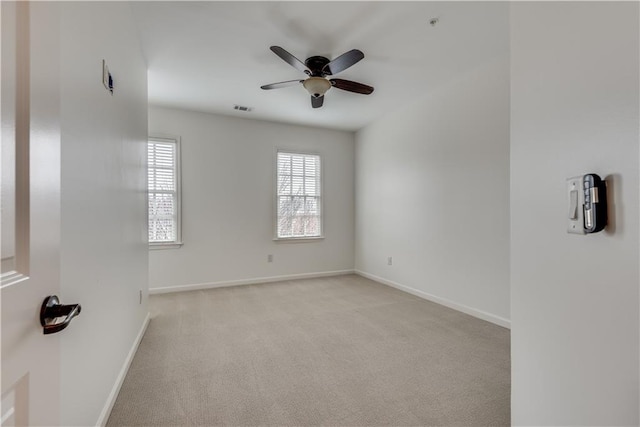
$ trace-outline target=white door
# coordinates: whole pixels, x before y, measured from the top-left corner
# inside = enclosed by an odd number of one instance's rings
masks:
[[[59,425],[60,380],[59,334],[44,335],[39,316],[43,300],[49,295],[59,295],[60,189],[59,74],[59,23],[56,6],[36,3],[1,1],[1,92],[2,149],[1,274],[0,290],[1,306],[1,387],[2,397],[1,414],[2,426],[21,425]]]

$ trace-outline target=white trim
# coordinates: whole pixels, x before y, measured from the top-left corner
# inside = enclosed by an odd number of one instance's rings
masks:
[[[149,250],[154,250],[173,249],[177,249],[182,247],[183,243],[181,242],[173,242],[171,243],[149,243]]]
[[[306,243],[315,242],[320,240],[324,240],[325,236],[317,236],[313,237],[294,237],[278,238],[274,238],[273,240],[274,242],[285,243]]]
[[[24,275],[14,270],[0,275],[0,289],[3,289],[21,282],[25,280],[29,279],[29,276]]]
[[[120,390],[139,345],[145,333],[150,321],[150,313],[147,313],[146,317],[138,334],[125,360],[122,368],[108,397],[105,405],[96,423],[96,426],[104,427],[108,420]]]
[[[510,320],[461,304],[454,302],[450,300],[433,295],[383,278],[360,270],[354,270],[355,274],[395,288],[416,296],[456,310],[470,315],[508,329],[512,328]]]
[[[166,287],[152,288],[149,289],[149,294],[160,294],[187,291],[199,290],[226,287],[274,282],[290,280],[325,277],[352,274],[355,270],[341,270],[337,271],[332,271],[308,273],[286,275],[255,278],[197,284],[170,286]]]

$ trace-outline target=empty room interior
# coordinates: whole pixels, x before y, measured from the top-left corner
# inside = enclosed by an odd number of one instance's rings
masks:
[[[140,425],[320,426],[640,425],[640,6],[639,2],[279,1],[1,2],[2,35],[2,384],[1,425],[127,426]]]

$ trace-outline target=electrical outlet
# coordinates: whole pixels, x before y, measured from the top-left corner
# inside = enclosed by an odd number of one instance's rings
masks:
[[[274,262],[273,261],[273,256],[272,254],[268,254],[267,258],[267,262],[270,263]]]
[[[387,263],[390,267],[391,266],[393,262],[392,257],[388,257],[387,259]]]

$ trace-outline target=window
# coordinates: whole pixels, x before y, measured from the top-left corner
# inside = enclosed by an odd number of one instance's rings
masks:
[[[151,247],[179,247],[181,243],[180,210],[180,173],[179,138],[157,138],[149,138],[148,145],[148,183],[149,243]]]
[[[321,205],[321,164],[319,155],[277,151],[277,198],[276,202],[277,210],[277,231],[276,235],[278,239],[317,238],[322,237]]]

